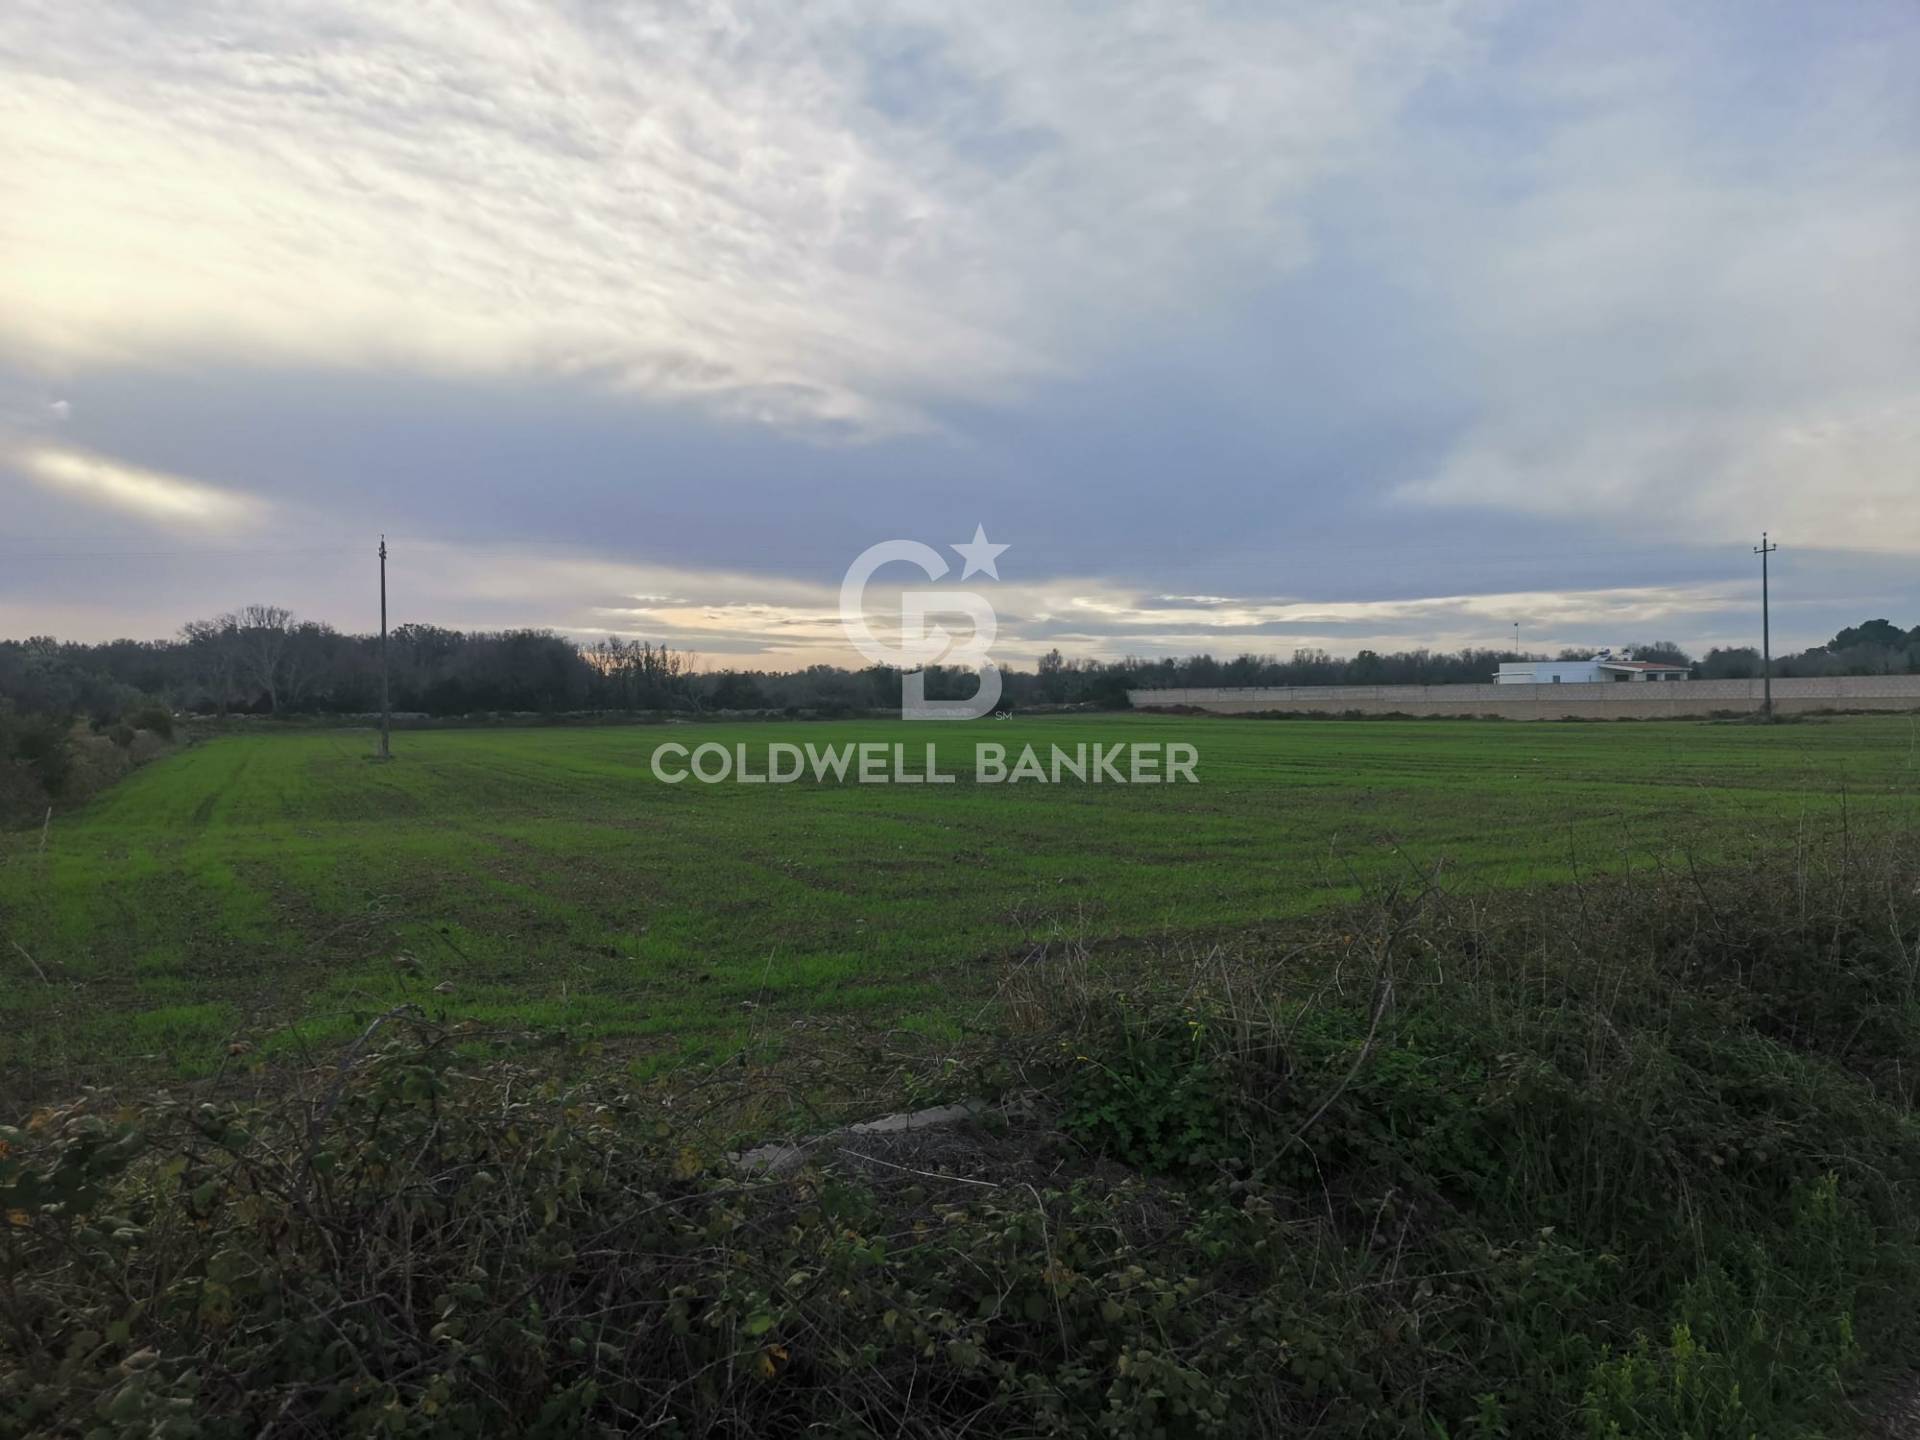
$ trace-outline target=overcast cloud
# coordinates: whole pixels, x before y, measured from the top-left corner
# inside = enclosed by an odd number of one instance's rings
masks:
[[[1501,644],[1517,619],[1530,646],[1672,637],[1696,648],[1753,639],[1758,530],[1781,541],[1775,634],[1804,645],[1869,614],[1920,623],[1920,12],[1909,3],[1219,4],[230,3],[14,3],[0,26],[0,634],[164,635],[186,618],[262,598],[365,629],[372,541],[393,536],[397,618],[662,637],[720,663],[797,664],[845,654],[830,619],[841,572],[876,539],[999,540],[1005,658],[1060,648],[1099,654]]]

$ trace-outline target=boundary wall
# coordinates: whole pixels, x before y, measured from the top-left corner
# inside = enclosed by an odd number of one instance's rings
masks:
[[[1517,684],[1383,685],[1176,688],[1129,691],[1134,708],[1194,708],[1223,714],[1282,713],[1441,716],[1535,719],[1697,718],[1719,713],[1758,713],[1762,703],[1761,679]],[[1775,679],[1771,685],[1777,714],[1827,710],[1920,710],[1920,674]]]

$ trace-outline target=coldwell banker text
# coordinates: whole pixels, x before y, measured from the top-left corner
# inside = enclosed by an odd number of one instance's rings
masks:
[[[744,742],[730,747],[712,741],[692,748],[671,741],[655,748],[650,763],[655,779],[674,785],[690,779],[703,783],[781,784],[810,779],[822,783],[898,784],[949,784],[963,779],[978,784],[1047,783],[1136,784],[1197,783],[1197,747],[1187,743],[1140,742],[1047,747],[1045,759],[1032,745],[1023,746],[1010,764],[1006,745],[984,742],[974,744],[971,772],[942,771],[936,745],[913,746],[878,741],[824,745],[771,742],[756,756]]]

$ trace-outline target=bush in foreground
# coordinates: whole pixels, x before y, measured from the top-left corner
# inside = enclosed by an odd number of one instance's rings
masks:
[[[1218,1290],[1192,1248],[1164,1243],[1205,1216],[1213,1247],[1238,1226],[1252,1250],[1285,1257],[1287,1233],[1270,1206],[1210,1208],[1129,1177],[1044,1190],[899,1175],[871,1185],[815,1175],[753,1180],[719,1168],[616,1089],[543,1089],[529,1076],[464,1070],[442,1038],[419,1035],[375,1054],[333,1090],[267,1109],[154,1102],[135,1115],[98,1099],[44,1112],[3,1137],[0,1319],[11,1364],[0,1393],[0,1434],[251,1435],[265,1432],[423,1435],[663,1433],[947,1433],[968,1424],[1066,1434],[1108,1416],[1115,1433],[1226,1432],[1236,1404],[1274,1409],[1267,1379],[1297,1355],[1317,1356],[1304,1395],[1335,1374],[1327,1326],[1290,1317],[1289,1298],[1243,1282]]]
[[[1833,1433],[1856,1389],[1913,1336],[1920,1146],[1912,1118],[1920,916],[1911,867],[1895,849],[1818,869],[1805,856],[1512,900],[1496,913],[1423,890],[1261,955],[1201,957],[1174,989],[1148,982],[1115,994],[1080,953],[1025,967],[1012,987],[1007,1059],[1033,1082],[1055,1124],[1008,1137],[998,1162],[949,1175],[937,1150],[756,1177],[729,1168],[716,1141],[610,1075],[580,1080],[460,1055],[461,1036],[396,1018],[367,1047],[267,1103],[83,1096],[0,1136],[0,1436],[858,1434],[1795,1436]]]

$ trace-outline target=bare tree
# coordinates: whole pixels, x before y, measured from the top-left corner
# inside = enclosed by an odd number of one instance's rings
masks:
[[[691,685],[692,657],[666,646],[608,636],[580,652],[599,679],[599,692],[614,706],[625,709],[685,705],[700,708]]]
[[[278,714],[280,689],[288,643],[292,633],[293,619],[291,611],[283,607],[264,604],[252,604],[242,608],[235,617],[241,661],[256,683],[266,692],[270,710]]]
[[[226,713],[232,692],[238,655],[236,618],[229,614],[210,619],[189,621],[180,632],[188,648],[195,677],[213,699],[220,713]]]
[[[342,646],[342,637],[327,623],[308,620],[291,625],[282,666],[282,693],[287,703],[296,711],[301,710],[330,667],[336,669]]]

